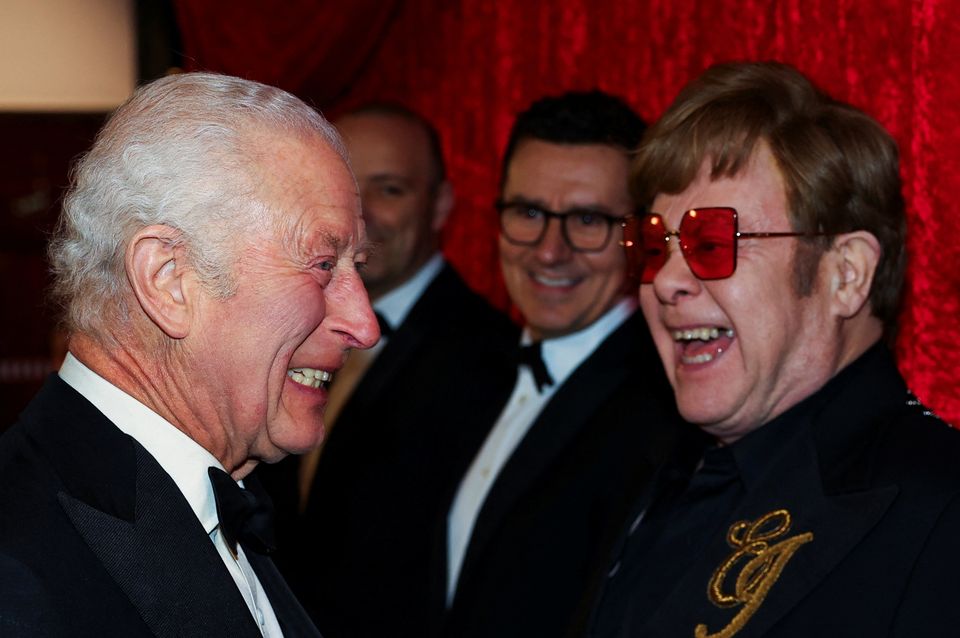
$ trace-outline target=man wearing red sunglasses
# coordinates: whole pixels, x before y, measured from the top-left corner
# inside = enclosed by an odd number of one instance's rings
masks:
[[[642,282],[640,300],[682,415],[715,441],[700,453],[668,463],[636,508],[594,605],[591,636],[952,636],[960,618],[954,583],[960,568],[960,436],[911,396],[885,343],[893,338],[905,264],[905,219],[895,142],[872,118],[823,94],[796,70],[778,63],[718,65],[688,86],[646,136],[633,168],[633,186],[648,212],[626,220],[624,242]]]

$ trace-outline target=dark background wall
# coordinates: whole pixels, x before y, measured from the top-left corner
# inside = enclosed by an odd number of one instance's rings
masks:
[[[46,114],[0,113],[0,262],[0,407],[0,430],[4,429],[38,388],[41,380],[53,367],[55,358],[64,346],[55,331],[54,312],[43,302],[48,279],[44,252],[47,238],[56,220],[63,190],[68,182],[67,172],[72,159],[88,147],[104,118],[104,114]]]
[[[57,366],[65,348],[65,336],[57,330],[55,309],[45,303],[45,292],[49,284],[45,251],[47,238],[56,221],[63,193],[69,182],[68,171],[74,159],[88,148],[107,114],[62,112],[0,112],[0,430],[4,429],[37,390],[44,377]],[[180,37],[172,3],[166,0],[144,0],[135,2],[139,80],[144,81],[159,77],[182,64]]]

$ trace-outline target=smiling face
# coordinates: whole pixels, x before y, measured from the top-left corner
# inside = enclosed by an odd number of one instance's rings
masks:
[[[223,300],[199,292],[194,327],[184,346],[190,349],[183,359],[191,369],[192,403],[210,436],[211,450],[231,472],[250,463],[250,459],[275,461],[290,453],[302,453],[317,446],[323,438],[323,414],[327,399],[326,378],[340,368],[349,349],[371,347],[379,337],[378,329],[356,266],[365,260],[365,236],[355,184],[345,162],[319,138],[301,140],[279,136],[262,136],[256,140],[262,152],[256,170],[256,205],[265,209],[264,222],[251,228],[248,240],[241,246],[235,270],[237,293]]]
[[[641,305],[674,390],[681,415],[727,444],[764,424],[819,389],[837,370],[840,349],[839,324],[830,309],[831,282],[822,263],[810,296],[799,297],[793,286],[793,263],[797,238],[740,239],[736,272],[726,280],[698,281],[675,247],[652,283],[640,286]],[[695,180],[680,194],[659,194],[651,210],[662,214],[668,229],[676,230],[685,211],[696,207],[728,206],[737,208],[741,232],[791,231],[787,210],[787,201],[781,174],[765,144],[759,144],[748,165],[734,178],[709,179],[709,163],[705,163]]]
[[[364,272],[364,279],[374,299],[405,282],[437,251],[439,231],[449,209],[437,180],[438,170],[431,152],[429,138],[422,126],[410,119],[397,114],[368,112],[351,114],[339,119],[336,124],[349,151],[351,165],[357,177],[369,237],[375,248]]]
[[[534,339],[553,338],[579,331],[593,323],[621,299],[625,280],[625,254],[618,240],[620,230],[615,227],[610,241],[604,250],[590,253],[573,251],[563,238],[558,220],[551,220],[543,239],[535,246],[520,246],[510,243],[501,235],[499,241],[500,259],[507,290],[522,314]],[[629,162],[626,153],[612,146],[602,145],[561,145],[528,138],[518,145],[507,169],[501,199],[508,202],[520,201],[558,212],[587,207],[620,218],[633,212],[627,184]]]

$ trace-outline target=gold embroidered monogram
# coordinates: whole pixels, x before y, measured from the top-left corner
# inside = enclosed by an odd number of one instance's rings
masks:
[[[735,551],[717,568],[708,584],[707,593],[712,603],[719,607],[743,606],[727,626],[715,633],[709,634],[705,624],[698,624],[695,628],[695,638],[729,638],[741,630],[763,602],[771,588],[779,578],[787,563],[801,546],[813,540],[813,532],[807,532],[777,541],[789,532],[792,522],[788,510],[781,509],[769,513],[753,521],[740,521],[733,524],[727,534],[727,542]],[[732,592],[726,593],[724,588],[728,576],[738,564],[742,564],[734,584]]]

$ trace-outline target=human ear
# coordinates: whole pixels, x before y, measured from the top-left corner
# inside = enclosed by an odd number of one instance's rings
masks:
[[[867,304],[872,283],[882,250],[876,237],[868,231],[856,231],[835,236],[833,247],[829,252],[832,270],[831,285],[832,300],[837,316],[847,319],[856,315]]]
[[[172,227],[161,225],[154,225],[143,228],[134,235],[128,244],[125,254],[125,270],[136,298],[140,306],[153,323],[170,338],[181,339],[189,333],[192,305],[192,300],[188,292],[188,287],[185,250],[179,242],[180,232]]]
[[[442,229],[453,207],[455,199],[452,186],[449,181],[444,181],[437,187],[434,199],[434,207],[431,227],[433,231],[438,232]]]

